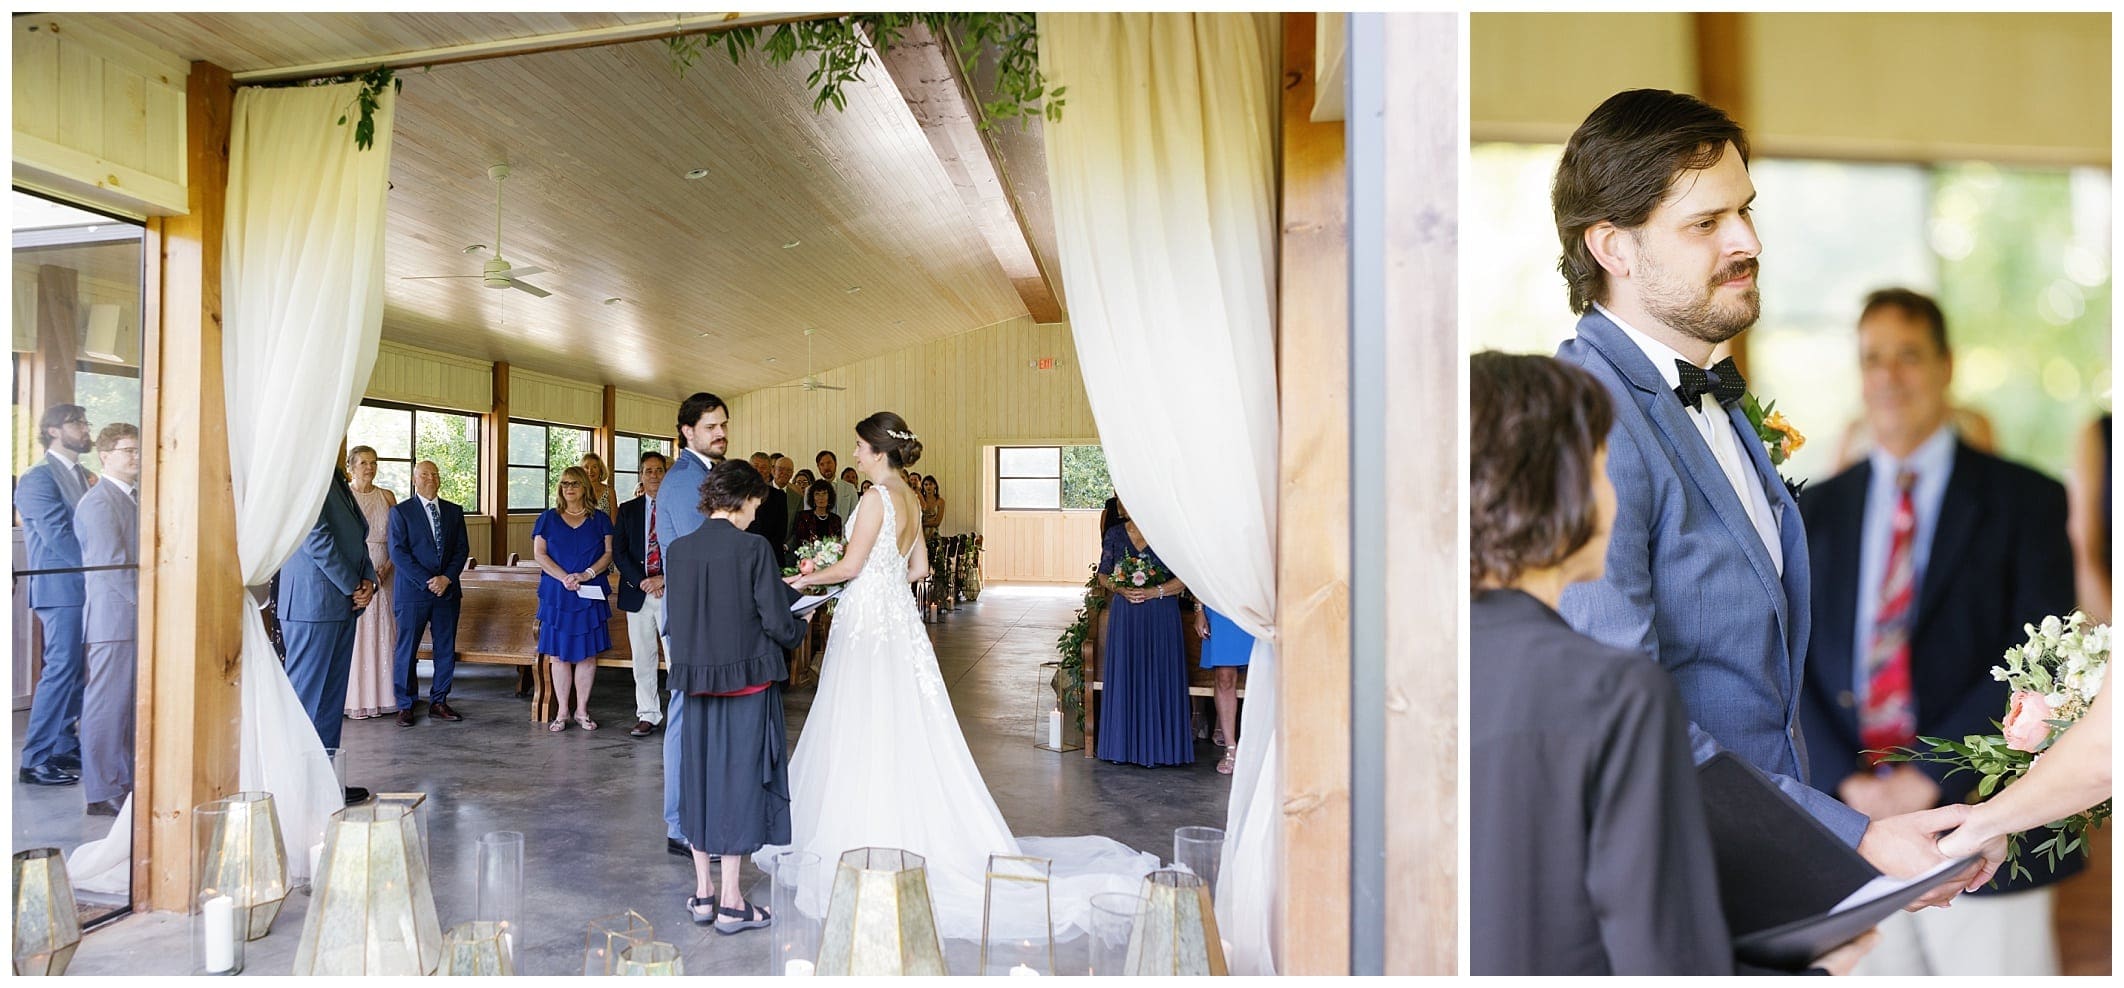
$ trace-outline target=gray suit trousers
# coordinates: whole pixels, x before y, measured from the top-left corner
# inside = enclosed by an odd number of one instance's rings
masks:
[[[132,789],[134,776],[137,642],[127,641],[89,643],[86,647],[87,680],[79,729],[82,749],[81,782],[85,801],[121,800]]]

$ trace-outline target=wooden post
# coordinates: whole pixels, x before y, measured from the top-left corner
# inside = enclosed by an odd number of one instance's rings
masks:
[[[482,488],[480,511],[491,519],[488,564],[504,565],[509,551],[507,446],[509,417],[509,363],[498,361],[493,364],[492,407],[482,424],[481,469],[488,481]]]
[[[616,401],[617,389],[615,385],[608,384],[603,387],[600,423],[593,432],[593,448],[604,463],[605,473],[605,482],[613,488],[614,520],[618,502],[629,495],[618,490],[614,480],[614,473],[617,467],[616,454],[617,439],[616,428]]]
[[[239,780],[240,660],[245,594],[233,571],[237,544],[226,430],[222,342],[222,245],[233,90],[230,73],[210,63],[194,62],[187,83],[188,215],[152,220],[149,227],[149,339],[143,375],[143,432],[155,449],[141,489],[141,528],[151,546],[140,584],[141,652],[134,829],[133,902],[144,909],[183,910],[190,904],[191,807],[237,791]]]
[[[75,403],[75,383],[80,345],[78,314],[78,271],[69,267],[40,265],[37,270],[36,288],[37,306],[37,347],[33,356],[33,386],[30,416],[34,424],[51,405]],[[106,423],[92,423],[98,427]]]
[[[1735,12],[1700,12],[1691,15],[1696,51],[1698,97],[1723,111],[1745,129],[1750,125],[1752,105],[1747,52],[1747,14]],[[1744,377],[1748,371],[1748,354],[1752,334],[1745,330],[1719,347],[1714,357],[1731,356]]]
[[[1350,857],[1350,717],[1348,299],[1347,188],[1342,124],[1308,122],[1313,100],[1315,14],[1283,14],[1281,251],[1279,340],[1280,436],[1278,544],[1279,725],[1283,792],[1279,890],[1288,896],[1281,918],[1280,974],[1339,975],[1349,971]]]

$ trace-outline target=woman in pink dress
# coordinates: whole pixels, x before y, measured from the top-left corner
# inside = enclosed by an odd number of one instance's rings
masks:
[[[374,449],[367,446],[358,446],[349,451],[348,463],[351,486],[368,524],[367,547],[379,579],[375,597],[359,618],[345,704],[346,715],[354,719],[367,719],[397,712],[393,680],[396,627],[392,609],[392,564],[388,554],[388,516],[397,499],[389,489],[374,486],[378,463]]]

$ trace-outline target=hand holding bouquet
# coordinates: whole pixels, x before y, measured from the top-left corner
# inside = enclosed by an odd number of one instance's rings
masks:
[[[1171,579],[1172,575],[1147,556],[1126,555],[1117,561],[1109,575],[1112,581],[1129,600],[1139,603],[1143,601],[1143,594]]]
[[[797,566],[783,569],[784,576],[808,576],[830,567],[842,560],[846,550],[846,540],[840,537],[826,536],[808,541],[795,548],[794,553],[799,562]],[[813,595],[823,595],[836,589],[838,585],[815,585],[803,587],[804,592]]]

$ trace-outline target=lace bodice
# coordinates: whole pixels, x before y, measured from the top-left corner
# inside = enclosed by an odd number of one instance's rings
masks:
[[[879,579],[905,585],[910,561],[898,548],[896,520],[897,505],[889,492],[882,492],[883,521],[875,543],[858,577],[875,575]],[[854,530],[855,512],[850,512],[849,532]],[[859,501],[856,511],[863,510]]]

